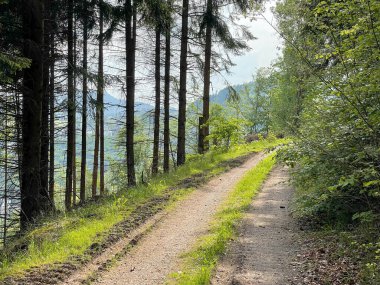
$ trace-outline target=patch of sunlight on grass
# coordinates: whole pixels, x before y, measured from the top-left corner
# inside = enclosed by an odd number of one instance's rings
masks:
[[[162,174],[150,180],[148,184],[121,190],[116,194],[103,198],[96,202],[90,202],[84,206],[67,213],[56,214],[40,221],[40,226],[29,230],[26,234],[13,243],[27,249],[15,251],[3,250],[0,254],[0,281],[8,276],[21,274],[25,270],[38,266],[70,261],[71,258],[85,254],[92,244],[102,242],[107,236],[114,225],[129,217],[132,211],[154,197],[160,197],[168,187],[174,186],[187,177],[208,171],[211,176],[222,172],[227,168],[219,165],[221,162],[239,157],[249,153],[261,151],[289,142],[283,139],[269,141],[264,140],[237,146],[227,151],[211,151],[203,155],[197,155],[189,159],[186,164],[167,174]],[[181,195],[186,195],[190,191],[178,191],[173,199],[171,199],[171,203],[179,199]]]
[[[236,236],[236,225],[242,218],[245,212],[249,206],[253,198],[260,189],[262,185],[275,163],[275,152],[264,159],[255,167],[246,173],[242,179],[238,183],[227,199],[215,215],[209,231],[205,236],[200,237],[193,249],[188,252],[184,255],[184,262],[182,270],[171,275],[172,278],[167,282],[170,284],[190,284],[194,285],[201,284],[209,284],[212,276],[212,272],[215,267],[220,256],[225,252],[228,241]]]

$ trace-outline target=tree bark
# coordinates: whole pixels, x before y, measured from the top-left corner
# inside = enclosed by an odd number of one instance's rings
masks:
[[[97,93],[96,108],[96,112],[95,117],[96,115],[95,122],[95,137],[94,156],[93,166],[92,181],[92,197],[95,197],[97,193],[97,182],[98,172],[99,152],[99,126],[100,120],[98,103],[98,99],[99,97]]]
[[[126,0],[126,29],[125,33],[126,37],[126,83],[127,87],[126,106],[126,144],[127,166],[128,185],[132,186],[136,185],[135,169],[134,160],[134,120],[135,86],[135,56],[136,34],[136,13],[132,7],[132,0]]]
[[[51,31],[51,49],[50,54],[51,58],[50,65],[50,83],[49,87],[50,91],[49,98],[49,107],[50,111],[49,126],[49,144],[50,142],[49,151],[49,197],[54,210],[55,207],[54,198],[54,189],[55,177],[54,173],[55,167],[55,109],[54,111],[55,105],[55,97],[54,93],[55,85],[55,61],[54,54],[55,50],[54,37],[54,33],[55,32]]]
[[[41,147],[41,139],[40,135],[43,91],[43,62],[42,58],[43,32],[43,2],[38,0],[23,0],[23,56],[32,60],[29,68],[24,69],[23,80],[23,99],[22,142],[22,169],[21,173],[22,177],[21,190],[21,229],[25,229],[28,223],[36,218],[40,213],[45,202],[41,197],[41,184],[40,169]]]
[[[100,128],[99,127],[100,135],[99,133],[100,139],[100,173],[99,171],[100,179],[100,195],[103,196],[105,191],[104,188],[104,75],[103,66],[104,62],[103,55],[103,47],[104,43],[103,36],[103,13],[101,5],[103,1],[100,1],[100,18],[99,23],[100,27],[99,48],[99,57],[98,86],[99,94],[98,103],[100,106],[99,114],[99,118]]]
[[[210,21],[212,14],[212,0],[207,0],[207,8],[208,20],[206,28],[205,58],[204,73],[204,80],[203,101],[202,124],[200,127],[199,137],[200,136],[199,142],[200,144],[199,149],[199,153],[203,153],[209,149],[209,143],[206,139],[209,134],[209,127],[208,123],[209,117],[210,90],[210,80],[211,64],[212,34],[212,29]]]
[[[77,83],[76,85],[77,73],[77,52],[76,47],[77,41],[76,20],[76,16],[74,20],[73,34],[74,38],[73,49],[73,80],[74,96],[73,100],[74,104],[73,127],[73,148],[72,152],[73,160],[73,164],[72,162],[73,168],[72,172],[73,174],[73,183],[72,181],[73,188],[72,192],[73,202],[72,202],[75,207],[77,195],[76,186],[77,175],[76,174],[76,89]]]
[[[170,150],[170,125],[169,127],[170,119],[170,63],[170,58],[171,54],[170,43],[170,27],[168,27],[166,31],[165,55],[165,63],[164,96],[164,160],[163,164],[164,172],[169,172]]]
[[[178,131],[177,154],[177,165],[181,165],[185,163],[186,154],[185,147],[186,123],[186,95],[187,73],[187,63],[188,41],[188,18],[189,0],[183,0],[182,13],[181,43],[180,66],[180,79],[179,98],[178,121]]]
[[[88,69],[87,65],[88,55],[87,44],[88,46],[88,16],[87,11],[88,7],[87,4],[87,0],[84,0],[84,8],[85,12],[83,20],[83,71],[82,94],[82,128],[81,132],[82,136],[81,149],[81,167],[80,190],[80,202],[84,204],[86,197],[86,162],[87,154],[87,108],[88,84],[88,79],[87,75]]]
[[[74,40],[73,37],[73,0],[68,0],[68,28],[67,32],[68,48],[68,120],[67,143],[67,157],[66,180],[65,206],[67,210],[71,210],[72,201],[73,179],[73,151],[75,146],[74,142],[75,128],[75,107],[74,96],[75,98],[74,89],[74,68],[73,45]]]
[[[50,21],[51,21],[49,16],[50,12],[50,1],[45,0],[44,7],[45,8],[44,13],[44,34],[43,57],[43,93],[42,106],[41,129],[41,195],[45,197],[49,200],[48,185],[48,176],[49,172],[48,168],[49,160],[49,90],[49,69],[50,61],[49,57],[50,37]]]
[[[161,31],[159,27],[156,27],[155,53],[155,101],[154,124],[154,132],[153,149],[153,153],[152,174],[154,175],[158,173],[159,151],[159,145],[160,123],[160,95],[160,39]]]
[[[94,157],[93,171],[92,190],[92,196],[95,197],[96,195],[99,157],[99,144],[101,149],[100,152],[100,179],[102,179],[102,158],[101,160],[102,152],[102,145],[101,138],[102,110],[102,105],[104,88],[103,67],[103,14],[100,6],[99,13],[100,11],[99,26],[98,61],[98,68],[97,89],[96,112],[95,140]],[[103,193],[100,184],[100,194],[102,195]],[[104,145],[103,147],[103,156],[104,154]],[[104,162],[104,155],[103,160]],[[104,163],[103,166],[104,169]]]

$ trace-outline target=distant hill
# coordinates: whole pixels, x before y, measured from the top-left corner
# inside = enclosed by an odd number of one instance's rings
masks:
[[[217,93],[210,96],[210,102],[224,106],[225,106],[228,100],[230,89],[227,87],[221,90]],[[236,85],[231,86],[237,93],[241,92],[245,87],[247,85],[252,88],[254,86],[254,82],[247,82],[249,83]],[[201,99],[199,99],[194,102],[195,106],[200,107],[202,106],[202,102]]]
[[[104,97],[105,109],[105,117],[108,118],[120,118],[123,114],[124,116],[125,112],[126,100],[124,99],[117,98],[113,96],[106,92]],[[135,103],[135,111],[137,116],[142,116],[154,111],[154,105],[147,103],[139,101],[138,101],[136,102]],[[170,108],[170,114],[176,116],[178,110],[174,108]],[[163,110],[160,111],[163,112]]]
[[[107,92],[106,91],[104,96],[105,110],[105,118],[120,118],[124,114],[126,101],[125,99],[116,98]],[[210,96],[211,103],[215,103],[224,106],[226,105],[229,95],[230,89],[227,87],[217,93]],[[154,110],[154,106],[144,102],[137,101],[135,107],[136,115],[143,115]],[[238,93],[242,91],[247,84],[250,87],[254,86],[254,82],[249,82],[245,84],[233,85],[232,88]],[[197,107],[201,107],[201,100],[196,100],[194,103]],[[175,108],[171,108],[171,112],[173,115],[177,114],[177,110]],[[94,92],[93,97],[95,100],[96,96],[96,92]]]
[[[126,100],[124,99],[120,99],[113,96],[106,92],[104,96],[105,110],[105,117],[108,118],[120,118],[125,112]],[[148,112],[150,112],[154,110],[154,106],[151,105],[147,103],[141,102],[136,102],[135,109],[137,115],[142,115]]]

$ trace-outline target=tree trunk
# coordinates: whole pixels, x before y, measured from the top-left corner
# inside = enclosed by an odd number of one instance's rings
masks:
[[[29,68],[24,69],[23,80],[23,109],[22,132],[22,169],[21,173],[22,177],[21,190],[21,228],[25,229],[29,221],[33,221],[39,214],[43,208],[44,202],[40,195],[41,191],[40,163],[41,153],[41,139],[40,135],[43,91],[43,63],[42,56],[43,34],[43,4],[41,0],[23,0],[23,37],[24,41],[23,52],[24,57],[31,59],[31,64]]]
[[[153,149],[153,153],[152,174],[154,175],[158,173],[159,151],[159,145],[160,123],[160,78],[160,37],[161,31],[159,27],[156,27],[156,31],[155,54],[155,101],[154,124],[154,134]]]
[[[74,85],[74,68],[73,45],[74,40],[73,37],[73,0],[68,0],[68,28],[67,32],[68,46],[68,120],[67,143],[67,156],[66,179],[65,208],[70,211],[72,199],[73,181],[73,152],[75,145],[74,146],[75,124],[75,118]]]
[[[3,169],[4,177],[3,200],[3,209],[4,213],[3,220],[3,236],[2,234],[3,242],[3,247],[6,247],[7,243],[8,217],[8,178],[8,135],[9,137],[8,128],[8,100],[6,96],[4,110],[5,115],[4,122],[4,132],[5,132],[3,136],[4,144],[4,167]]]
[[[177,154],[177,165],[181,165],[185,163],[185,154],[186,156],[185,147],[186,123],[186,95],[187,73],[187,61],[188,39],[188,18],[189,0],[183,0],[182,15],[181,41],[180,69],[180,79],[179,98],[178,121],[178,131]]]
[[[125,33],[126,37],[126,80],[127,85],[126,108],[126,144],[127,166],[128,185],[132,186],[136,185],[136,181],[134,163],[134,109],[135,93],[134,95],[135,87],[135,75],[134,71],[135,65],[135,56],[136,34],[136,15],[135,11],[132,11],[132,0],[126,0],[126,29]]]
[[[99,125],[100,121],[98,101],[98,94],[97,97],[96,104],[95,133],[95,137],[94,156],[93,166],[92,181],[92,197],[95,197],[97,192],[97,180],[98,172],[99,152]]]
[[[51,26],[49,14],[50,14],[50,1],[45,0],[44,23],[44,34],[43,57],[43,93],[42,106],[41,129],[41,195],[45,197],[49,200],[48,187],[48,177],[49,169],[48,171],[49,155],[49,90],[49,69],[50,61],[49,57],[50,37],[50,28]]]
[[[164,90],[164,160],[163,164],[164,172],[169,172],[170,148],[170,130],[169,126],[170,118],[170,96],[169,98],[170,92],[170,58],[171,54],[170,43],[170,27],[168,27],[166,32],[165,55],[165,74],[164,85],[165,83]]]
[[[92,192],[92,197],[96,196],[98,168],[99,158],[99,144],[101,149],[102,147],[101,138],[100,138],[102,130],[101,131],[102,118],[101,120],[102,114],[102,105],[104,88],[103,86],[104,82],[103,73],[103,14],[100,6],[99,13],[100,11],[99,28],[98,59],[98,68],[97,89],[96,112],[95,140],[94,159],[93,169]],[[100,161],[101,166],[100,173],[100,179],[102,179],[102,161]],[[100,194],[102,195],[103,193],[100,184]],[[100,153],[100,156],[102,156],[102,153]]]
[[[72,154],[73,158],[73,171],[72,169],[73,177],[73,183],[72,181],[73,187],[72,194],[73,200],[73,205],[75,205],[77,196],[76,189],[76,177],[77,179],[76,170],[76,89],[77,83],[76,85],[77,73],[77,54],[76,45],[77,41],[76,22],[76,18],[75,16],[74,22],[73,33],[74,37],[73,50],[74,48],[73,69],[73,76],[74,96],[73,100],[74,104],[73,127],[73,150]]]
[[[99,120],[100,126],[99,130],[100,132],[99,137],[100,135],[100,173],[99,171],[100,179],[100,195],[103,196],[104,194],[104,101],[104,80],[103,61],[104,63],[103,56],[103,46],[104,42],[103,37],[103,14],[101,5],[103,1],[100,1],[100,17],[99,24],[100,28],[99,47],[99,56],[98,87],[99,94],[98,102],[100,106],[99,115]]]
[[[212,33],[211,24],[212,23],[208,22],[206,28],[205,58],[204,73],[204,81],[203,104],[203,113],[202,124],[200,127],[199,137],[200,136],[199,143],[200,141],[199,153],[203,153],[209,149],[209,143],[206,139],[209,134],[209,114],[210,92],[210,81],[211,63]],[[207,0],[207,11],[209,22],[212,15],[212,0]]]
[[[85,13],[83,21],[83,65],[82,100],[82,130],[81,135],[82,133],[81,152],[81,167],[80,190],[80,202],[84,204],[86,197],[86,167],[87,145],[87,94],[88,96],[87,74],[88,70],[87,65],[88,50],[87,52],[88,36],[88,16],[87,11],[88,7],[87,4],[87,0],[85,0],[84,5]]]
[[[55,144],[54,146],[55,140],[55,97],[54,93],[55,85],[55,61],[54,54],[55,50],[54,37],[54,32],[52,31],[50,36],[51,38],[51,49],[50,54],[51,58],[50,65],[50,81],[49,90],[50,88],[49,101],[50,116],[49,125],[49,139],[50,147],[49,156],[50,154],[49,163],[49,197],[52,204],[53,209],[55,208],[54,197],[54,185],[55,181],[54,177],[55,163]]]

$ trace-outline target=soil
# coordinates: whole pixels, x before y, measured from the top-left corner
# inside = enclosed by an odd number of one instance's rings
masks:
[[[185,199],[179,202],[171,212],[156,223],[149,233],[142,237],[138,242],[138,244],[129,251],[111,268],[96,277],[94,284],[118,284],[123,285],[132,284],[136,285],[151,284],[162,284],[165,280],[168,274],[178,269],[180,261],[180,255],[187,250],[194,244],[198,237],[202,235],[207,231],[209,224],[221,203],[223,202],[234,185],[241,179],[244,173],[256,165],[264,156],[263,154],[256,154],[245,163],[239,167],[234,168],[228,172],[213,179],[203,186],[199,188]],[[69,284],[77,284],[73,282]]]
[[[249,210],[242,221],[239,227],[239,236],[228,246],[228,250],[226,254],[220,261],[216,269],[211,284],[252,285],[276,285],[293,284],[294,277],[296,274],[298,264],[294,260],[299,250],[299,231],[294,221],[290,215],[289,205],[293,191],[288,182],[289,178],[287,170],[281,166],[277,166],[271,173],[263,186],[262,190],[253,201]]]

